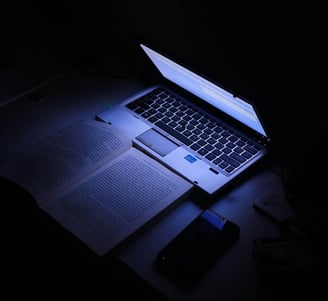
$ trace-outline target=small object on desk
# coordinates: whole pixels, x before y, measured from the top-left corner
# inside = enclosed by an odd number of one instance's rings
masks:
[[[280,225],[283,221],[290,219],[295,217],[295,213],[292,208],[284,198],[283,198],[279,195],[275,193],[270,193],[253,204],[253,208],[257,210],[265,215],[275,222]]]
[[[313,268],[313,258],[310,249],[305,240],[299,239],[269,238],[256,238],[253,242],[253,252],[259,272],[264,276],[264,280],[267,280],[270,284],[273,280],[275,284],[280,283],[295,281],[298,284],[300,280],[305,279],[310,275]]]
[[[221,257],[229,250],[239,237],[240,229],[238,225],[222,216],[213,210],[205,210],[179,233],[165,246],[159,251],[154,263],[156,269],[165,275],[172,281],[185,288],[191,288],[215,263]]]

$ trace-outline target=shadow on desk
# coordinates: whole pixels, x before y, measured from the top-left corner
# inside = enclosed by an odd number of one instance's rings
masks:
[[[20,187],[0,177],[0,185],[2,196],[1,258],[7,268],[2,265],[2,274],[7,276],[5,282],[9,287],[13,284],[17,287],[24,283],[35,282],[40,289],[31,286],[33,294],[42,291],[40,284],[45,282],[45,287],[62,292],[66,287],[70,292],[74,291],[78,295],[91,292],[94,298],[97,294],[105,293],[109,296],[131,297],[131,291],[136,297],[140,297],[144,300],[166,300],[153,288],[146,283],[116,257],[111,254],[101,257],[96,254],[72,234],[50,217],[37,206],[33,197]],[[55,284],[52,280],[58,277]]]

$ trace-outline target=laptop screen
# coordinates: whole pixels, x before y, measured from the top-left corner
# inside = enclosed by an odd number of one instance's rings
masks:
[[[167,58],[157,52],[142,44],[139,44],[163,76],[186,90],[204,100],[216,108],[220,110],[266,137],[267,135],[253,106],[253,105],[237,97],[225,90],[198,75]]]

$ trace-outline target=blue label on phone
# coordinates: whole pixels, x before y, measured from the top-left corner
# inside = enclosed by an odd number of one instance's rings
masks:
[[[220,230],[224,227],[226,220],[225,218],[214,212],[210,210],[206,210],[202,215],[203,218],[205,219],[214,226]]]

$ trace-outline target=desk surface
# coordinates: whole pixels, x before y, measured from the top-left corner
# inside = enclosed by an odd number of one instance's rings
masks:
[[[125,248],[118,254],[121,259],[151,284],[157,288],[170,299],[175,300],[218,300],[223,297],[227,300],[257,300],[265,297],[252,251],[252,242],[254,238],[271,237],[279,237],[279,228],[274,223],[263,216],[252,207],[253,203],[273,194],[284,203],[284,192],[279,177],[270,171],[263,171],[255,175],[213,203],[210,207],[227,218],[237,223],[240,227],[240,238],[228,253],[221,258],[199,283],[189,291],[184,291],[160,275],[153,269],[152,264],[158,250],[197,216],[202,211],[194,202],[188,200],[160,221],[135,241]]]
[[[269,290],[265,289],[252,252],[253,238],[272,237],[279,237],[279,226],[253,209],[253,203],[270,195],[275,195],[280,202],[287,203],[280,177],[270,169],[264,169],[258,171],[242,182],[232,190],[221,196],[210,207],[238,224],[241,230],[240,238],[230,251],[220,260],[215,265],[197,285],[191,291],[185,291],[174,285],[154,271],[152,263],[158,250],[163,246],[199,214],[202,209],[192,200],[188,200],[158,221],[140,235],[117,250],[115,254],[119,259],[150,285],[160,292],[166,298],[172,300],[235,300],[257,300],[268,299],[273,293],[272,286]],[[0,136],[2,146],[0,150],[0,162],[5,161],[28,146],[42,139],[73,122],[79,119],[94,119],[96,114],[105,110],[144,86],[134,78],[116,79],[100,76],[94,77],[79,73],[70,71],[63,77],[37,91],[41,96],[41,101],[35,101],[33,97],[26,96],[0,108]]]

